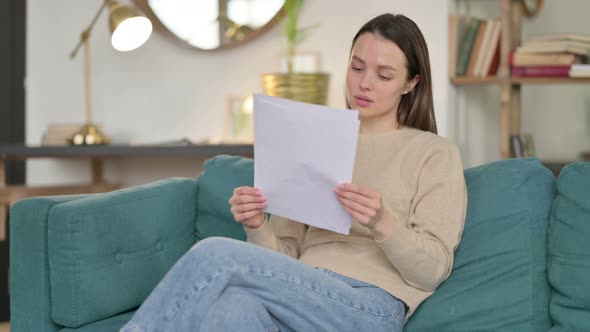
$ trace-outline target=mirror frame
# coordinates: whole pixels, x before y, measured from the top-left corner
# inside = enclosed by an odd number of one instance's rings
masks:
[[[170,39],[176,44],[183,47],[205,52],[214,52],[241,46],[255,39],[266,32],[271,29],[281,20],[284,15],[284,4],[281,8],[273,17],[270,21],[260,28],[241,40],[226,44],[213,49],[203,49],[191,44],[188,42],[183,40],[177,36],[163,24],[154,12],[148,2],[148,0],[133,0],[134,5],[138,7],[151,21],[155,31],[163,35],[168,39]]]

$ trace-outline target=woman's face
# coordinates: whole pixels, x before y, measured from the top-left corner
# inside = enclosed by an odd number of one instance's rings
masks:
[[[365,33],[358,37],[353,47],[347,72],[347,99],[352,109],[358,110],[362,121],[379,123],[380,127],[384,130],[397,128],[396,114],[402,94],[409,92],[418,81],[418,77],[408,81],[407,61],[404,53],[394,42],[372,33]]]

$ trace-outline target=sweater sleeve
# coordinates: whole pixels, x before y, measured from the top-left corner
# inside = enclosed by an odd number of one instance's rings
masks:
[[[297,259],[300,254],[300,249],[304,239],[307,229],[307,225],[274,215],[272,215],[269,222],[265,222],[260,228],[254,229],[244,228],[247,235],[247,242],[255,244],[272,250],[277,251]]]
[[[460,157],[459,151],[456,145],[445,142],[431,149],[418,173],[417,184],[417,190],[412,201],[408,220],[400,220],[400,217],[392,213],[397,222],[395,229],[392,235],[378,244],[406,282],[412,286],[425,291],[434,291],[450,274],[452,269],[454,252],[459,244],[463,229],[467,205],[467,195],[462,163]]]

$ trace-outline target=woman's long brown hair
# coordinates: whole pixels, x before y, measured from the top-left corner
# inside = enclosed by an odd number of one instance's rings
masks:
[[[404,52],[407,62],[408,75],[406,79],[410,80],[419,74],[419,81],[412,91],[402,96],[396,117],[399,125],[411,127],[437,134],[437,128],[433,105],[432,82],[428,49],[424,37],[416,24],[410,19],[400,14],[396,15],[387,13],[377,16],[365,24],[356,34],[352,42],[351,52],[358,38],[365,33],[373,33],[392,41]]]

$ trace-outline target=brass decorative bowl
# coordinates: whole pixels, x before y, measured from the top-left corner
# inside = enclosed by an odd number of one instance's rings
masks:
[[[68,141],[72,145],[101,145],[110,143],[111,139],[102,133],[100,129],[90,123],[88,123],[78,130]]]
[[[271,96],[299,101],[314,104],[325,105],[327,101],[327,92],[329,84],[329,74],[323,73],[271,73],[262,75],[263,83],[264,93]]]

